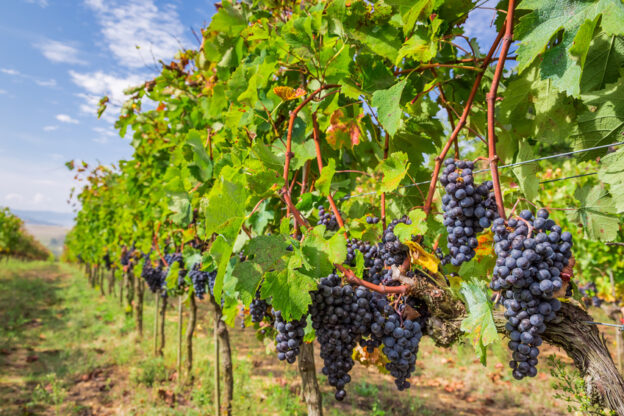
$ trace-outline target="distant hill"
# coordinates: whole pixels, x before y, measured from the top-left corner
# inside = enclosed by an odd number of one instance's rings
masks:
[[[27,224],[34,225],[41,225],[65,227],[69,228],[73,226],[75,213],[67,213],[51,211],[18,210],[12,209],[10,210]]]

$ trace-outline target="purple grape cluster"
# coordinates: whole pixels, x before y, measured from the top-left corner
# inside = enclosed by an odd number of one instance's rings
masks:
[[[283,361],[284,360],[291,364],[295,362],[300,351],[300,347],[303,342],[304,334],[305,336],[304,330],[307,324],[307,315],[304,315],[301,319],[288,322],[285,321],[282,316],[281,311],[273,310],[272,313],[275,320],[274,326],[278,333],[276,337],[276,347],[278,359]]]
[[[353,350],[357,344],[358,338],[369,333],[373,316],[370,311],[371,292],[363,288],[354,289],[350,286],[342,286],[340,277],[334,273],[321,279],[317,291],[312,294],[313,302],[309,309],[312,319],[312,326],[316,331],[317,338],[321,346],[321,357],[324,361],[323,373],[328,377],[329,384],[336,388],[335,398],[340,401],[346,396],[345,386],[352,380],[349,373],[355,363],[352,357]]]
[[[252,322],[257,323],[261,322],[265,317],[271,317],[268,311],[269,305],[266,300],[260,299],[260,290],[257,290],[254,298],[251,303],[249,308]]]
[[[326,211],[324,206],[320,206],[318,209],[318,216],[319,220],[316,225],[325,225],[327,230],[332,231],[336,231],[340,228],[336,216],[332,213],[334,212]]]
[[[540,209],[535,218],[529,210],[522,211],[518,218],[512,218],[506,224],[503,218],[494,219],[493,225],[496,259],[491,286],[492,290],[501,292],[506,310],[504,315],[508,320],[506,327],[510,337],[509,348],[513,351],[510,364],[514,378],[534,377],[537,373],[539,347],[542,343],[541,335],[546,329],[546,324],[554,320],[562,304],[553,296],[562,286],[561,272],[571,258],[572,236],[569,232],[565,232],[549,217],[549,213],[544,209]]]
[[[141,273],[141,277],[144,279],[152,293],[155,293],[161,290],[164,280],[166,275],[163,273],[163,269],[160,264],[156,267],[153,266],[150,260],[151,252],[143,256],[144,262],[143,267]]]
[[[403,218],[393,220],[384,231],[382,238],[382,243],[380,252],[381,258],[384,261],[385,265],[389,267],[393,265],[400,266],[404,261],[408,254],[408,249],[406,245],[402,244],[394,233],[394,229],[398,223],[403,223],[409,225],[413,222],[406,216],[401,217]]]
[[[474,249],[478,246],[477,234],[490,226],[492,221],[497,217],[497,213],[492,180],[478,185],[474,183],[473,173],[474,165],[472,161],[457,160],[450,158],[444,161],[445,167],[439,179],[446,192],[442,199],[443,223],[448,229],[447,245],[451,256],[450,262],[453,266],[458,266],[467,261],[471,260],[475,255]]]
[[[184,267],[183,257],[181,253],[171,253],[165,255],[164,260],[169,266],[165,272],[165,279],[169,272],[170,268],[176,261],[179,265],[179,269],[177,283],[177,288],[182,289],[185,285],[185,281],[184,279],[187,273],[187,271]],[[162,287],[163,291],[167,289],[166,285],[166,281],[167,280],[163,279]]]
[[[336,388],[335,398],[342,401],[346,395],[345,387],[351,379],[349,373],[354,363],[352,358],[353,350],[358,343],[370,353],[383,344],[383,352],[390,360],[386,367],[395,378],[396,384],[400,391],[410,386],[407,380],[415,368],[415,362],[419,343],[422,336],[420,324],[407,319],[403,320],[390,304],[385,296],[373,292],[363,287],[342,286],[339,275],[332,274],[321,280],[317,291],[312,293],[313,302],[310,308],[313,326],[321,347],[321,357],[324,361],[323,373],[327,376],[330,384]]]
[[[206,288],[208,287],[212,295],[214,286],[216,278],[217,271],[208,272],[200,270],[200,264],[196,263],[193,267],[188,274],[191,281],[193,285],[195,295],[200,299],[203,299],[206,293]]]

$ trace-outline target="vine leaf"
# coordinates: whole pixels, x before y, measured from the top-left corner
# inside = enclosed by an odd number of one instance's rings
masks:
[[[232,276],[236,281],[235,289],[239,294],[241,300],[245,306],[248,306],[254,298],[257,289],[262,279],[263,274],[260,265],[257,263],[249,261],[237,263],[232,272]]]
[[[343,110],[338,109],[332,113],[330,120],[330,125],[326,131],[326,140],[331,147],[335,150],[342,148],[352,148],[359,144],[361,133],[356,119],[349,118],[344,116]],[[365,114],[361,114],[358,118],[362,118]],[[347,121],[342,121],[345,117]]]
[[[306,90],[301,88],[294,89],[294,88],[286,86],[278,86],[273,88],[273,92],[278,96],[284,101],[287,101],[299,98],[306,95]]]
[[[210,180],[212,176],[213,164],[205,149],[200,133],[196,130],[191,130],[187,136],[186,141],[186,145],[193,151],[193,162],[189,165],[189,169],[197,181],[204,182]]]
[[[200,208],[204,218],[205,235],[209,236],[214,233],[220,233],[225,235],[229,239],[234,240],[239,232],[246,215],[245,205],[247,198],[247,189],[243,177],[233,170],[229,170],[223,169],[222,175],[212,188],[207,198],[204,198],[201,202]],[[227,174],[232,175],[232,180],[226,179]]]
[[[392,136],[399,130],[402,113],[400,102],[402,94],[406,84],[407,80],[405,79],[385,90],[379,90],[374,92],[372,98],[372,106],[377,108],[379,120],[386,132]]]
[[[325,225],[319,225],[312,229],[306,238],[302,243],[301,250],[303,254],[304,268],[315,277],[321,277],[329,275],[334,269],[333,264],[342,264],[346,259],[347,252],[346,243],[346,239],[343,233],[335,233],[331,238],[327,239],[324,237],[325,229]]]
[[[403,223],[399,223],[395,226],[394,233],[398,237],[399,241],[404,242],[411,241],[411,235],[424,235],[427,231],[428,227],[426,221],[427,215],[421,209],[416,209],[411,211],[408,215],[412,223],[409,225]]]
[[[383,176],[382,180],[379,187],[378,192],[390,192],[395,190],[405,176],[409,168],[408,155],[403,152],[394,152],[386,159],[381,162],[377,169]]]
[[[488,297],[487,292],[484,288],[483,284],[473,280],[462,282],[460,292],[466,301],[468,308],[468,315],[462,322],[461,329],[468,334],[474,348],[482,364],[486,366],[486,346],[498,341],[498,336],[492,313],[492,304]]]
[[[327,164],[323,168],[320,175],[319,179],[316,181],[316,185],[317,189],[322,193],[320,194],[327,196],[330,192],[331,183],[336,170],[335,167],[335,159],[330,159]]]
[[[188,227],[192,220],[192,207],[189,198],[188,194],[180,192],[181,193],[168,193],[169,201],[168,208],[172,212],[171,219],[175,224],[183,228]]]
[[[610,154],[601,159],[602,165],[598,172],[598,176],[600,180],[610,185],[610,194],[612,195],[617,213],[621,213],[624,212],[624,149],[620,149],[616,152]]]
[[[588,53],[586,57],[587,64],[583,67],[583,72],[580,77],[581,93],[585,94],[591,91],[599,90],[605,88],[606,84],[616,82],[620,77],[620,69],[624,64],[624,37],[604,33],[600,33],[593,39]]]
[[[309,292],[313,290],[317,287],[317,283],[312,277],[300,272],[289,264],[288,267],[280,271],[273,271],[266,274],[261,289],[261,295],[264,299],[271,297],[273,306],[276,310],[280,310],[285,320],[289,321],[293,319],[298,319],[306,313],[312,300]],[[295,254],[290,261],[296,260]]]
[[[518,180],[521,191],[528,200],[535,200],[538,194],[539,180],[537,176],[538,165],[535,163],[530,163],[513,168],[513,172]],[[514,163],[535,159],[532,147],[527,141],[523,141],[519,143],[519,150]]]
[[[409,248],[409,252],[411,263],[422,267],[430,271],[435,274],[438,272],[440,262],[436,255],[429,253],[419,244],[413,241],[406,241],[404,244]]]
[[[214,285],[213,294],[218,305],[221,303],[223,284],[224,277],[233,251],[233,244],[230,244],[223,235],[217,236],[210,249],[210,254],[213,258],[214,262],[217,266],[217,273]]]
[[[575,197],[579,202],[579,209],[572,211],[568,214],[572,221],[580,222],[583,227],[585,236],[593,240],[610,241],[616,238],[619,227],[619,221],[618,216],[614,215],[616,211],[614,203],[602,185],[593,186],[587,182],[583,187],[579,188],[575,191]]]
[[[563,30],[563,37],[560,43],[547,51],[542,62],[543,76],[553,79],[557,84],[558,88],[574,94],[578,94],[578,77],[580,70],[577,60],[570,55],[570,48],[574,48],[573,52],[578,57],[585,53],[583,49],[587,47],[586,36],[589,31],[589,27],[582,27],[587,20],[594,21],[598,16],[603,15],[603,27],[610,32],[621,32],[621,25],[614,24],[618,16],[624,19],[624,7],[620,0],[600,0],[596,2],[582,2],[559,0],[524,0],[518,8],[532,11],[520,19],[516,32],[521,41],[518,51],[518,71],[521,72],[528,68],[535,59],[545,51],[550,41]],[[575,45],[576,40],[581,41]],[[581,29],[581,35],[578,34]]]

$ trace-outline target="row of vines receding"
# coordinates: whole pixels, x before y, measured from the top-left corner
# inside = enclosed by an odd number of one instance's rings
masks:
[[[511,373],[516,380],[536,376],[542,342],[563,348],[583,374],[590,399],[606,412],[624,415],[624,382],[591,318],[583,308],[577,282],[593,282],[595,292],[616,305],[624,293],[623,237],[624,187],[624,5],[619,1],[500,1],[489,29],[491,43],[483,44],[467,36],[468,14],[479,5],[472,1],[309,1],[221,2],[196,49],[181,50],[155,78],[126,91],[130,98],[118,107],[103,97],[98,112],[120,110],[116,125],[121,135],[131,137],[132,157],[109,166],[67,165],[84,184],[75,197],[80,205],[75,226],[66,241],[66,259],[82,261],[93,284],[109,275],[111,287],[118,279],[124,298],[141,334],[145,287],[156,296],[154,354],[162,356],[167,305],[176,304],[180,328],[177,341],[179,374],[183,364],[182,338],[186,338],[187,374],[191,374],[197,302],[207,302],[215,316],[216,359],[224,362],[224,402],[217,388],[216,411],[231,412],[232,364],[227,325],[233,325],[242,304],[250,312],[243,317],[263,337],[274,338],[277,357],[290,364],[298,360],[309,414],[322,414],[312,347],[317,340],[325,374],[339,401],[349,393],[350,371],[359,359],[387,368],[399,390],[409,389],[422,336],[430,336],[441,348],[466,338],[484,364],[488,347],[501,341],[509,346]],[[191,323],[182,335],[182,310],[189,307]]]

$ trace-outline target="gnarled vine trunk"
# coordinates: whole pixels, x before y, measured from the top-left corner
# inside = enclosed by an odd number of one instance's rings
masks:
[[[161,357],[164,355],[165,339],[165,328],[166,310],[168,301],[168,297],[164,296],[161,300],[161,304],[159,320],[159,345],[157,351],[157,355]]]
[[[323,416],[322,405],[322,397],[316,376],[316,371],[314,359],[314,343],[303,343],[298,359],[298,367],[302,382],[302,394],[307,406],[309,416]]]
[[[109,282],[108,294],[111,295],[115,296],[116,295],[115,290],[115,273],[114,269],[113,269],[110,270],[109,279],[108,278]]]
[[[187,358],[186,367],[187,382],[192,382],[193,380],[192,372],[193,362],[193,337],[196,324],[197,311],[197,307],[194,295],[191,295],[189,299],[190,305],[190,312],[189,321],[187,326],[186,337]]]
[[[132,314],[133,310],[133,306],[135,293],[134,286],[134,277],[131,266],[129,265],[128,270],[125,274],[126,276],[125,280],[126,286],[126,313]]]
[[[588,396],[595,402],[599,403],[614,411],[619,416],[624,416],[624,381],[617,369],[615,364],[597,327],[586,323],[593,320],[587,313],[579,307],[569,303],[563,303],[557,319],[549,324],[542,337],[545,342],[563,348],[572,359],[584,378],[586,384]],[[461,336],[460,325],[465,315],[465,311],[462,304],[457,303],[451,296],[442,297],[442,303],[447,306],[445,315],[434,312],[427,322],[426,333],[431,336],[438,345],[449,346]],[[497,311],[493,314],[498,333],[506,333],[505,326],[507,321],[502,311]],[[457,312],[455,318],[447,314],[453,309]]]
[[[564,303],[558,314],[558,320],[553,323],[549,324],[543,338],[546,342],[563,348],[574,361],[575,365],[584,377],[588,391],[588,395],[594,399],[599,401],[620,416],[624,416],[624,380],[619,373],[603,339],[597,327],[584,323],[593,320],[584,310],[573,305]],[[505,319],[501,313],[494,315],[498,331],[503,332]]]

